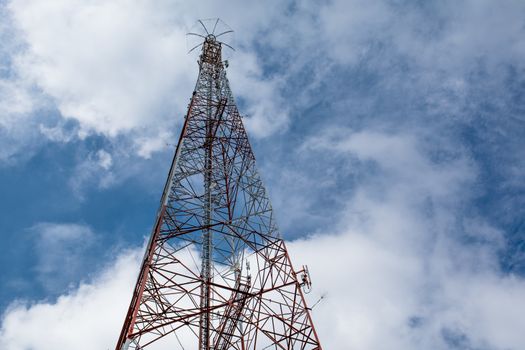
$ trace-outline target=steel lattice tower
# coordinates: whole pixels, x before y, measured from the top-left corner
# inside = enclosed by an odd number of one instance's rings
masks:
[[[276,228],[271,206],[264,187],[256,170],[255,159],[229,85],[221,52],[225,44],[218,38],[230,31],[217,32],[218,19],[211,28],[200,21],[204,34],[190,33],[201,38],[198,80],[191,99],[163,193],[158,213],[116,349],[191,349],[208,350],[239,349],[322,349],[301,289],[310,285],[306,267],[299,271],[293,269],[286,247]]]

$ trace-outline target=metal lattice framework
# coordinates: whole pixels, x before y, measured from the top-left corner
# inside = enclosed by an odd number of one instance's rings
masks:
[[[156,222],[143,261],[130,306],[117,344],[116,349],[239,349],[321,349],[301,288],[310,283],[306,269],[294,271],[284,242],[277,231],[268,197],[256,169],[254,157],[240,116],[230,90],[221,53],[222,45],[214,31],[210,31],[203,25],[205,31],[199,63],[200,73],[191,100],[163,194]]]

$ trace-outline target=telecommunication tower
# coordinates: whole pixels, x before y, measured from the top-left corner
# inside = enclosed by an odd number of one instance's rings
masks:
[[[201,41],[192,50],[201,49],[199,60],[199,73],[161,199],[160,205],[126,317],[115,350],[167,349],[227,350],[286,349],[322,350],[302,290],[311,287],[307,268],[294,270],[285,244],[276,227],[269,199],[256,169],[255,158],[226,77],[227,62],[223,61],[222,49],[232,47],[223,39],[233,31],[218,19],[197,21],[201,30],[187,34]]]

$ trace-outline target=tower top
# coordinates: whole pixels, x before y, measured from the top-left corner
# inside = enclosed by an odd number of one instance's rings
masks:
[[[223,46],[233,51],[235,51],[232,45],[233,39],[233,30],[219,18],[199,19],[187,34],[187,41],[189,53],[196,51],[200,48],[202,48],[201,57],[200,55],[201,62],[216,65],[220,64],[222,61]]]
[[[205,63],[209,63],[213,65],[219,65],[222,61],[222,57],[221,50],[222,52],[221,42],[217,41],[215,35],[209,34],[204,40],[201,57],[201,61]]]

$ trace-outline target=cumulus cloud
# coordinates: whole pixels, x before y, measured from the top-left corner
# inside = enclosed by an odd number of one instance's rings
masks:
[[[6,20],[2,32],[11,34],[11,45],[2,49],[3,62],[9,61],[9,77],[0,81],[0,94],[4,118],[16,115],[34,119],[34,98],[42,99],[58,110],[62,118],[77,122],[76,137],[83,138],[97,132],[113,140],[118,135],[125,135],[138,142],[130,150],[140,157],[150,157],[152,152],[162,150],[163,141],[174,136],[170,129],[182,120],[198,71],[195,56],[187,54],[185,36],[190,16],[194,22],[198,17],[198,9],[186,7],[182,4],[163,2],[155,4],[125,0],[84,2],[75,0],[47,3],[25,0],[14,0],[7,3],[1,14]],[[289,115],[277,93],[281,82],[262,76],[261,63],[253,52],[239,47],[237,72],[233,79],[237,96],[244,98],[250,128],[255,136],[266,136],[282,128]],[[49,132],[49,126],[44,126],[42,134],[55,142],[60,131]],[[18,116],[13,122],[23,123]],[[62,136],[59,141],[69,141]]]
[[[181,103],[184,99],[173,94],[179,87],[188,87],[188,66],[190,62],[185,53],[184,42],[176,39],[185,35],[178,26],[170,26],[167,18],[155,12],[153,7],[127,1],[101,2],[63,1],[46,4],[32,1],[12,1],[9,6],[14,22],[20,30],[22,38],[27,44],[27,48],[14,57],[15,70],[25,79],[42,89],[45,94],[51,97],[64,117],[76,119],[81,127],[81,135],[93,131],[113,136],[122,131],[158,122],[175,106],[174,101]]]
[[[107,188],[117,181],[116,175],[112,170],[113,162],[113,158],[110,153],[103,149],[100,149],[95,152],[89,152],[83,160],[77,163],[72,175],[68,183],[73,192],[79,199],[83,199],[86,187],[94,184],[99,188]]]
[[[519,66],[523,65],[521,58],[524,54],[525,42],[520,18],[524,10],[523,4],[515,2],[499,4],[489,1],[466,1],[459,3],[452,1],[417,3],[395,3],[383,1],[341,1],[332,2],[321,9],[320,16],[320,25],[321,36],[327,38],[327,46],[332,46],[333,50],[326,51],[330,56],[342,63],[355,63],[377,45],[381,45],[394,55],[400,54],[408,58],[412,64],[429,72],[462,75],[480,63],[484,64],[493,69],[503,62],[515,64]]]
[[[10,350],[23,350],[32,349],[36,350],[59,349],[110,349],[114,347],[125,312],[130,300],[132,287],[136,278],[138,265],[141,253],[137,250],[123,253],[90,283],[83,283],[76,289],[67,294],[60,296],[55,302],[42,302],[30,304],[18,303],[12,304],[2,318],[2,327],[0,331],[0,339],[3,349]]]
[[[512,276],[501,276],[497,271],[479,268],[491,263],[489,258],[476,256],[479,252],[450,241],[440,241],[428,251],[415,247],[400,234],[397,244],[381,237],[386,231],[372,231],[353,228],[344,232],[325,236],[317,236],[293,242],[289,246],[296,263],[308,262],[315,284],[314,293],[308,297],[311,305],[321,293],[325,298],[313,309],[313,316],[324,347],[335,349],[418,349],[422,348],[443,349],[455,348],[453,344],[459,341],[465,343],[460,348],[521,349],[525,343],[520,327],[521,316],[525,306],[521,297],[525,291],[525,281]],[[38,350],[75,347],[79,349],[112,348],[118,335],[137,271],[141,249],[124,253],[105,271],[91,283],[81,285],[78,289],[59,297],[55,303],[42,302],[33,304],[14,303],[3,316],[0,339],[7,350],[33,349]],[[390,234],[399,234],[397,222],[383,221]],[[86,328],[97,332],[97,337],[85,337]]]
[[[519,295],[525,292],[525,280],[517,276],[504,274],[500,269],[497,255],[502,246],[503,233],[487,224],[482,217],[467,217],[460,209],[469,195],[468,187],[476,178],[476,171],[464,157],[441,164],[432,161],[418,142],[408,135],[388,135],[376,132],[354,132],[347,130],[332,131],[324,143],[317,138],[308,142],[308,147],[326,149],[356,157],[362,162],[369,162],[374,171],[370,171],[346,207],[339,234],[319,235],[293,242],[290,247],[295,259],[316,259],[309,265],[319,294],[324,291],[328,295],[313,313],[321,320],[321,333],[327,347],[361,349],[472,349],[518,349],[524,346],[525,340],[517,324],[525,306]],[[327,322],[332,323],[330,328],[322,325]],[[465,241],[465,231],[469,238]]]
[[[525,345],[525,338],[521,330],[521,320],[525,305],[522,296],[525,292],[525,280],[518,276],[502,273],[496,256],[503,243],[502,233],[479,217],[468,217],[458,211],[469,192],[464,190],[475,180],[476,170],[464,156],[459,154],[454,162],[436,163],[414,138],[401,134],[329,130],[330,137],[323,142],[318,139],[307,140],[304,145],[312,151],[328,148],[332,151],[367,163],[375,170],[361,182],[353,196],[348,201],[339,222],[317,234],[289,242],[289,249],[296,266],[308,263],[315,289],[308,297],[311,306],[321,295],[325,296],[313,310],[313,318],[325,349],[522,349]],[[121,253],[115,262],[90,283],[86,283],[58,298],[56,302],[42,302],[33,304],[15,303],[4,313],[0,335],[0,340],[7,350],[69,348],[112,348],[118,334],[137,271],[141,249]],[[85,337],[85,329],[96,330],[98,337]],[[62,233],[51,236],[63,237]]]
[[[46,291],[54,293],[62,291],[66,287],[72,282],[76,281],[76,277],[80,273],[87,262],[87,253],[95,242],[95,235],[90,227],[81,224],[71,223],[51,223],[45,222],[34,225],[29,231],[33,238],[36,257],[35,267],[37,279]]]
[[[385,104],[395,109],[402,99],[405,107],[424,105],[425,111],[416,118],[441,117],[434,121],[450,118],[470,119],[476,114],[464,112],[473,103],[472,91],[480,82],[472,79],[478,74],[490,72],[490,92],[474,97],[491,100],[505,83],[502,72],[508,65],[523,67],[524,37],[520,17],[524,7],[514,2],[499,6],[487,1],[447,2],[423,4],[392,3],[383,1],[334,1],[327,3],[304,2],[293,6],[281,1],[247,6],[239,0],[221,4],[205,1],[194,4],[162,1],[155,4],[125,0],[87,2],[75,0],[43,3],[29,0],[12,0],[2,7],[3,24],[0,30],[8,40],[0,50],[8,75],[0,84],[1,107],[9,111],[0,116],[1,132],[20,142],[7,142],[0,155],[5,160],[23,156],[22,146],[40,147],[44,139],[54,142],[67,142],[96,133],[106,136],[114,145],[110,153],[123,143],[122,151],[145,159],[160,151],[178,135],[177,123],[181,121],[197,75],[196,57],[186,54],[184,35],[198,17],[221,16],[236,32],[236,49],[229,72],[233,91],[239,102],[250,134],[255,137],[271,136],[287,130],[289,126],[307,120],[308,108],[323,103],[332,107],[330,120],[348,119],[348,111],[368,114],[372,106]],[[376,73],[367,79],[388,90],[382,94],[372,90],[365,96],[353,94],[366,82],[352,84],[353,73],[363,71],[367,74]],[[38,99],[62,118],[79,124],[65,131],[61,122],[44,123],[35,103]],[[347,77],[337,86],[331,86],[334,76]],[[509,101],[498,101],[498,105],[507,105]],[[126,143],[117,135],[125,135]]]
[[[229,70],[232,82],[234,80],[233,91],[234,95],[240,96],[242,104],[241,108],[241,112],[244,116],[244,123],[249,132],[255,137],[265,137],[277,132],[285,130],[288,126],[289,118],[289,107],[286,106],[286,98],[282,96],[279,87],[283,85],[283,80],[275,77],[271,78],[265,77],[260,66],[257,57],[253,53],[239,52],[236,55],[237,66]],[[242,94],[236,94],[237,88]]]
[[[308,262],[314,284],[313,301],[324,293],[325,297],[314,309],[313,313],[324,347],[334,349],[520,349],[525,343],[519,324],[525,304],[520,296],[525,292],[525,280],[512,276],[503,276],[492,267],[494,263],[493,256],[484,251],[491,248],[475,249],[443,237],[438,238],[434,244],[418,247],[408,238],[402,236],[408,232],[394,220],[386,218],[376,230],[350,229],[337,235],[319,236],[291,243],[290,248],[294,261]],[[404,215],[406,225],[417,227],[419,223]],[[385,238],[387,233],[398,237]],[[393,212],[396,216],[406,213]]]
[[[4,37],[7,37],[9,32],[6,28],[4,22],[0,26],[0,60],[0,165],[5,164],[13,164],[20,160],[26,160],[33,154],[33,150],[41,146],[42,142],[39,138],[38,125],[39,121],[34,118],[33,113],[37,110],[46,108],[44,102],[35,95],[37,95],[30,85],[19,79],[15,76],[11,77],[9,73],[9,66],[4,66],[5,62],[4,57],[12,47],[5,44],[12,40]],[[3,13],[0,9],[0,17]]]
[[[269,191],[288,212],[276,213],[287,220],[286,227],[314,228],[317,234],[290,242],[293,261],[298,265],[308,262],[316,290],[309,296],[311,305],[322,293],[327,296],[313,309],[314,319],[325,349],[525,349],[521,320],[524,311],[525,279],[500,268],[498,255],[510,247],[505,233],[471,207],[481,188],[493,196],[494,183],[481,183],[485,172],[501,171],[507,191],[515,193],[523,174],[522,120],[520,98],[524,50],[523,5],[517,2],[498,4],[488,1],[444,2],[412,5],[380,1],[333,1],[323,4],[303,3],[290,6],[284,2],[251,4],[242,17],[230,15],[243,6],[239,3],[167,3],[79,1],[43,2],[11,0],[9,8],[25,47],[12,49],[16,80],[0,80],[0,132],[15,139],[30,132],[28,139],[35,140],[35,130],[53,142],[65,142],[97,132],[124,145],[89,151],[79,160],[69,184],[81,199],[87,186],[107,187],[125,176],[141,173],[122,161],[133,152],[146,159],[164,147],[173,136],[169,119],[184,113],[196,73],[196,65],[180,44],[188,23],[211,14],[223,17],[237,32],[239,49],[228,72],[251,135],[264,136],[275,134],[302,118],[313,125],[312,135],[283,161],[267,162],[267,174],[274,174],[282,184]],[[4,313],[0,333],[0,343],[8,349],[111,348],[118,334],[131,291],[140,253],[127,251],[90,283],[83,283],[52,302],[15,303]],[[79,123],[74,135],[59,123],[50,126],[34,120],[35,88],[38,96],[53,102],[63,118]],[[78,238],[55,233],[41,249],[72,253]],[[480,134],[481,142],[459,139],[458,120]],[[504,215],[517,218],[518,200],[499,206]],[[58,260],[42,257],[43,275],[56,271]],[[17,148],[1,147],[0,161],[17,155]],[[309,116],[299,115],[317,104],[331,107]],[[483,147],[483,157],[493,157],[485,170],[476,154]],[[42,231],[59,232],[76,228],[41,226]],[[86,338],[85,329],[96,329],[97,337]],[[122,143],[122,134],[131,139]]]

